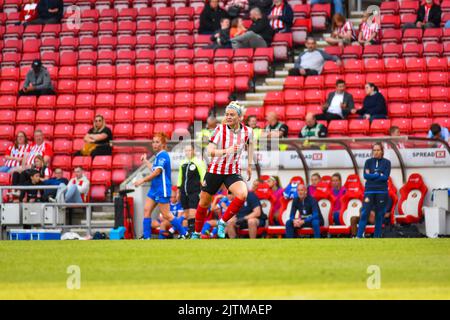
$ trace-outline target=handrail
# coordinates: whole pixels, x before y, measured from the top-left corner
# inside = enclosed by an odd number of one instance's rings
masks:
[[[8,189],[21,190],[56,190],[60,187],[58,186],[49,186],[45,185],[29,186],[25,186],[13,185],[15,186],[9,185],[11,186],[0,186],[0,193],[2,193],[2,190]],[[3,202],[3,197],[4,196],[0,195],[0,204],[4,203]]]
[[[92,218],[92,207],[114,207],[114,203],[106,202],[108,203],[44,203],[43,206],[44,211],[46,207],[58,207],[73,208],[86,207],[86,226],[88,230],[89,234],[91,233],[92,225],[91,226]],[[52,227],[55,228],[57,227],[57,210],[53,210],[53,222]],[[64,228],[84,228],[84,225],[66,225],[64,226],[58,226]],[[41,221],[41,226],[44,230],[46,228],[45,221],[45,216],[43,213]]]

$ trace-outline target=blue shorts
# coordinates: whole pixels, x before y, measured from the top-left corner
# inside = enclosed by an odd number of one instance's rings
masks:
[[[164,197],[164,195],[158,192],[154,192],[150,189],[147,195],[147,197],[148,197],[156,202],[156,203],[160,203],[165,204],[170,202],[170,196],[166,197]]]

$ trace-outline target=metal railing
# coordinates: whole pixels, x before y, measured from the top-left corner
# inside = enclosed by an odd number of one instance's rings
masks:
[[[17,185],[13,186],[12,185],[8,186],[0,186],[0,191],[1,195],[3,194],[3,190],[11,190],[9,189],[18,190],[56,190],[60,187],[58,186],[53,186],[55,185],[49,186],[42,185],[32,186],[21,186]],[[3,196],[0,196],[0,206],[3,202]]]

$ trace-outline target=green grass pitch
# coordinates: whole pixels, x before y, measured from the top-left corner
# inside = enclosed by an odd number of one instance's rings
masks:
[[[273,239],[241,240],[216,240],[186,241],[176,240],[156,241],[0,241],[0,299],[232,299],[450,299],[450,239],[361,239],[295,239],[289,240]],[[67,289],[67,268],[72,265],[80,266],[80,290]],[[373,264],[380,268],[380,289],[367,289],[368,269]]]

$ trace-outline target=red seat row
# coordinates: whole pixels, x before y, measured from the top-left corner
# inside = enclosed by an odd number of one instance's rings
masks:
[[[81,137],[90,129],[96,112],[102,113],[108,123],[139,122],[182,121],[187,121],[191,122],[195,119],[205,121],[209,111],[209,107],[201,107],[179,106],[172,109],[163,107],[157,108],[140,107],[134,108],[125,108],[121,107],[114,110],[102,108],[96,109],[77,108],[76,110],[70,109],[60,109],[56,110],[46,109],[40,109],[36,111],[32,109],[4,110],[0,113],[0,124],[32,124],[56,124],[55,129],[55,134],[63,131],[58,131],[59,126],[65,126],[75,124],[75,127],[70,129],[74,136]]]

